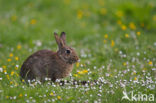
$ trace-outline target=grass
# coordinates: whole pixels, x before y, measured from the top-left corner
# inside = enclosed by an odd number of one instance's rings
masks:
[[[130,98],[130,92],[146,94],[154,94],[156,100],[156,98],[156,43],[156,16],[155,12],[156,8],[156,0],[111,0],[107,1],[99,0],[95,1],[87,0],[86,1],[82,0],[77,1],[75,0],[61,0],[63,1],[55,0],[18,0],[14,1],[6,0],[0,0],[0,102],[7,103],[34,102],[38,103],[55,102],[100,102],[115,103],[113,102],[127,103],[131,101],[125,100],[121,100],[123,95],[124,85]],[[29,86],[21,82],[19,78],[19,71],[22,64],[26,58],[34,52],[41,49],[50,49],[54,51],[58,50],[54,39],[53,32],[61,33],[62,31],[66,31],[68,45],[75,48],[80,58],[80,62],[75,65],[70,77],[64,78],[64,80],[69,80],[73,79],[80,80],[90,80],[88,81],[97,80],[104,82],[100,85],[85,86],[83,85],[72,85],[72,84],[61,86],[54,84],[49,84],[48,82],[44,84],[31,85]],[[136,101],[140,103],[144,101]],[[135,100],[130,102],[136,102]]]

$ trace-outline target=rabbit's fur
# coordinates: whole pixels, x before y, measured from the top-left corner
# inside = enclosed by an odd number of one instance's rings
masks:
[[[70,47],[66,45],[66,37],[65,32],[62,32],[60,38],[55,32],[54,34],[56,41],[58,45],[59,49],[57,52],[54,52],[50,50],[41,50],[36,52],[27,58],[25,62],[23,64],[21,68],[20,75],[22,79],[29,80],[37,79],[44,82],[45,78],[51,78],[52,81],[55,81],[56,79],[63,78],[68,76],[72,70],[73,66],[74,63],[78,61],[78,57],[75,51]]]

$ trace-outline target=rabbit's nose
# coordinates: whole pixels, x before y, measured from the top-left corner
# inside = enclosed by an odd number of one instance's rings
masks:
[[[76,62],[78,59],[77,55],[76,57],[75,55],[73,59],[75,59]]]

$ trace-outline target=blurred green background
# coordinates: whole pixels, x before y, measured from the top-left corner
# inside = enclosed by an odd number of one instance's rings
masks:
[[[102,35],[106,33],[111,34],[116,34],[113,36],[119,36],[122,34],[122,30],[117,23],[121,21],[129,30],[129,25],[132,21],[136,27],[135,31],[136,30],[142,30],[149,33],[154,33],[156,30],[156,13],[155,15],[156,9],[156,1],[154,0],[99,0],[95,1],[91,0],[63,0],[59,1],[55,0],[17,0],[13,1],[7,0],[1,0],[0,3],[0,42],[5,46],[9,46],[9,47],[13,46],[17,44],[17,42],[24,44],[32,43],[32,40],[40,39],[43,42],[47,42],[52,41],[53,37],[53,31],[59,32],[64,31],[69,35],[67,39],[75,41],[81,40],[85,37],[93,38],[91,37],[97,34]]]

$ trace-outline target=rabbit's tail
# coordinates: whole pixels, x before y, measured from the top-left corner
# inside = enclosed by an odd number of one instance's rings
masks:
[[[30,70],[32,70],[28,67],[27,67],[23,64],[20,71],[20,76],[21,76],[20,80],[22,81],[24,79],[25,80],[29,80],[27,79],[31,80],[35,77],[32,75]]]

